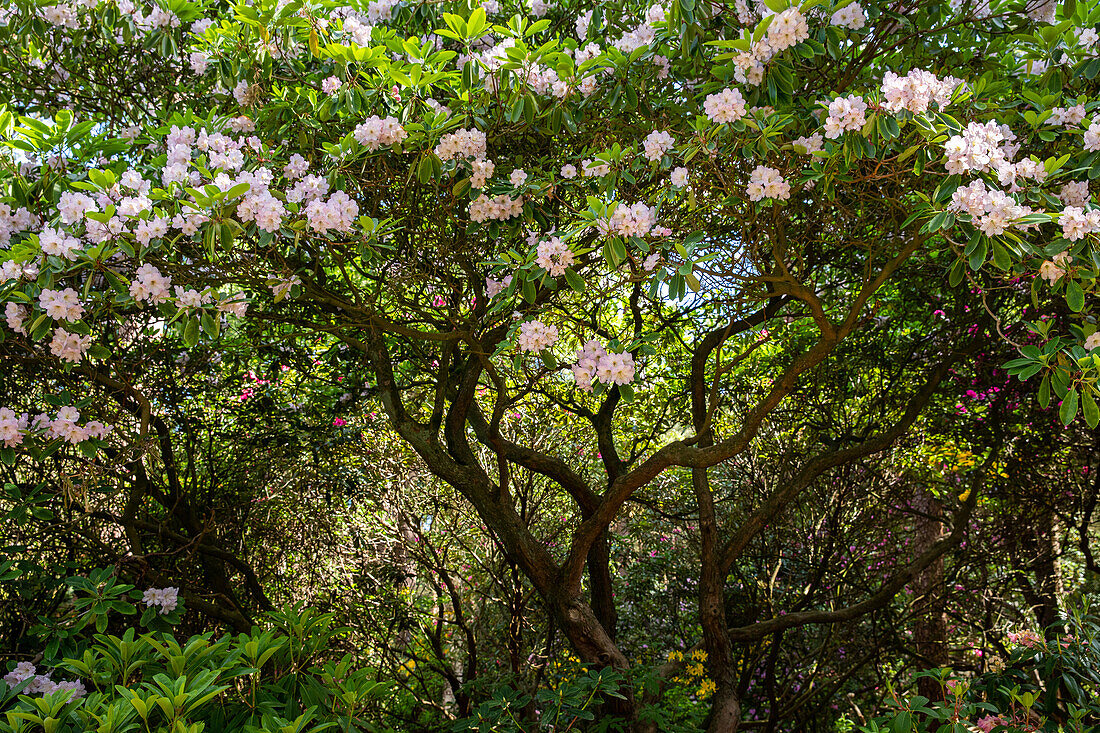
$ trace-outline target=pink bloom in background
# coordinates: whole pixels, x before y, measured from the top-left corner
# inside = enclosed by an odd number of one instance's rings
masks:
[[[347,421],[341,418],[335,418],[332,423],[334,427],[341,427],[346,425]]]

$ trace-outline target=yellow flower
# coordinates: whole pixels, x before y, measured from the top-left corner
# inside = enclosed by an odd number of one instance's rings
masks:
[[[699,661],[705,661],[707,658],[707,651],[699,649],[692,652],[692,658]]]
[[[704,679],[700,687],[697,692],[697,697],[703,698],[713,693],[716,689],[716,685],[711,679]]]
[[[697,676],[701,677],[705,675],[705,671],[703,666],[700,662],[687,666],[687,671],[690,675]]]
[[[668,662],[680,661],[684,660],[683,659],[683,654],[678,651],[672,651],[668,656]]]

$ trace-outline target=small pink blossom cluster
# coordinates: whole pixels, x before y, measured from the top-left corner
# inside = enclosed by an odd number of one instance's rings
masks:
[[[1028,158],[1015,163],[1003,162],[997,168],[998,181],[1003,185],[1008,186],[1010,191],[1015,192],[1020,190],[1017,179],[1032,179],[1041,184],[1049,175],[1043,163]]]
[[[961,174],[969,171],[986,172],[995,170],[1015,156],[1018,146],[1012,144],[1016,137],[1007,126],[1000,125],[993,120],[986,123],[970,122],[962,134],[951,137],[945,144],[945,153],[948,159],[946,166],[948,173]]]
[[[37,218],[26,207],[19,207],[13,211],[9,204],[0,202],[0,247],[6,248],[10,244],[11,235],[17,232],[26,230],[37,223]],[[63,199],[66,194],[62,194]]]
[[[642,23],[625,33],[614,45],[618,50],[627,55],[638,49],[647,47],[655,41],[655,29],[648,23]]]
[[[76,290],[69,288],[62,290],[55,290],[44,288],[39,295],[39,305],[45,312],[47,316],[53,319],[74,322],[81,318],[84,310]]]
[[[4,447],[11,448],[21,444],[29,423],[29,416],[26,412],[19,415],[9,408],[0,408],[0,439],[3,443]]]
[[[407,132],[396,119],[391,117],[381,118],[377,116],[371,116],[365,122],[358,125],[354,131],[354,139],[370,151],[378,151],[381,147],[396,145],[404,141],[407,136]]]
[[[288,163],[283,167],[283,171],[288,179],[293,180],[300,178],[309,169],[309,163],[302,155],[295,153],[290,158]]]
[[[84,353],[90,348],[92,339],[91,335],[82,336],[78,334],[69,332],[59,327],[54,333],[50,346],[51,353],[61,359],[73,363],[79,362],[83,357]]]
[[[275,233],[280,230],[286,211],[284,203],[273,195],[266,186],[258,190],[250,190],[242,199],[236,210],[237,218],[243,222],[255,222],[257,227],[265,232]]]
[[[648,206],[641,201],[629,206],[622,204],[617,205],[609,219],[597,221],[597,228],[606,235],[636,236],[643,237],[649,235],[656,225],[657,208]]]
[[[553,277],[564,275],[566,271],[575,261],[574,255],[570,248],[558,237],[552,237],[539,244],[537,248],[536,261],[538,265],[546,270]]]
[[[629,352],[617,353],[608,353],[598,341],[591,340],[576,352],[577,363],[571,367],[577,385],[581,390],[590,391],[594,379],[602,383],[624,385],[634,381],[635,367],[633,357]]]
[[[828,106],[828,114],[824,124],[825,138],[836,139],[844,132],[861,130],[866,123],[865,114],[867,107],[866,102],[858,95],[853,94],[846,97],[838,97],[830,102]]]
[[[686,187],[689,183],[689,170],[685,167],[678,167],[673,169],[670,175],[670,181],[673,186],[680,188]]]
[[[5,305],[5,317],[8,327],[17,333],[27,335],[26,325],[26,321],[29,316],[29,310],[27,307],[11,301],[8,301]]]
[[[607,176],[610,172],[610,164],[600,159],[585,159],[582,164],[582,173],[584,177],[602,177]],[[565,169],[563,168],[563,176]]]
[[[830,24],[835,26],[848,28],[851,30],[858,30],[863,28],[866,24],[866,15],[864,10],[859,3],[854,2],[846,6],[835,11],[830,18]]]
[[[765,198],[772,198],[780,200],[788,200],[790,196],[790,185],[778,170],[770,167],[761,165],[756,167],[752,172],[746,190],[751,201],[759,201]]]
[[[12,409],[0,408],[0,441],[6,447],[11,448],[22,444],[25,436],[30,431],[44,430],[48,439],[60,438],[74,445],[93,438],[103,439],[113,430],[111,426],[96,420],[88,421],[83,425],[79,425],[80,413],[75,407],[67,406],[59,409],[56,418],[52,419],[45,413],[39,414],[32,421],[27,413],[17,415]]]
[[[522,324],[517,338],[517,343],[520,350],[535,353],[552,346],[558,339],[559,335],[557,327],[552,325],[547,325],[536,319]]]
[[[1057,16],[1058,3],[1053,0],[1028,0],[1025,4],[1025,11],[1028,17],[1037,23],[1052,24],[1056,22]]]
[[[661,160],[664,155],[674,144],[674,139],[669,132],[653,130],[645,139],[643,144],[644,150],[644,155],[648,160],[656,162]]]
[[[926,112],[933,102],[942,110],[947,106],[955,89],[963,82],[951,76],[940,79],[934,74],[920,69],[913,69],[904,78],[889,71],[885,73],[881,89],[883,96],[883,108],[895,113],[905,109],[915,114]]]
[[[1090,200],[1089,183],[1082,181],[1074,181],[1066,183],[1062,186],[1057,196],[1064,206],[1073,206],[1084,207]]]
[[[969,214],[982,232],[988,235],[1000,235],[1016,221],[1032,212],[1029,207],[1019,205],[1016,200],[1002,191],[988,189],[983,181],[979,179],[966,186],[960,186],[953,194],[950,210]]]
[[[1068,206],[1063,209],[1060,220],[1064,237],[1072,241],[1077,241],[1090,234],[1100,232],[1100,210],[1092,209],[1087,211],[1080,207]]]
[[[193,289],[186,289],[181,286],[176,286],[175,289],[177,305],[181,309],[197,309],[209,304],[213,301],[209,290],[200,291]]]
[[[483,222],[489,220],[505,220],[516,217],[521,216],[523,211],[523,196],[514,199],[504,193],[491,198],[481,193],[475,200],[470,203],[469,212],[470,219],[475,222]]]
[[[315,199],[309,202],[304,210],[311,228],[316,232],[323,233],[332,230],[343,232],[351,232],[354,221],[359,213],[359,207],[356,201],[352,199],[343,191],[337,191],[326,201]]]
[[[805,17],[796,7],[792,7],[774,16],[767,30],[767,41],[776,54],[809,38],[809,28]]]
[[[976,721],[975,726],[983,733],[990,733],[995,728],[999,726],[1007,726],[1011,722],[999,716],[987,715]]]
[[[154,304],[165,302],[170,297],[171,278],[162,274],[156,266],[146,263],[138,268],[135,274],[135,278],[131,281],[129,288],[130,295],[138,302],[147,301]]]
[[[11,689],[24,682],[30,680],[29,684],[23,690],[22,695],[34,695],[39,694],[46,695],[61,691],[70,691],[69,701],[83,697],[86,693],[86,688],[81,680],[55,682],[49,678],[49,674],[38,674],[35,665],[29,661],[20,662],[8,673],[2,679]]]
[[[58,204],[58,211],[62,222],[66,224],[73,224],[81,221],[87,212],[94,212],[98,210],[96,202],[88,195],[80,192],[66,191],[61,194]]]
[[[1089,126],[1083,136],[1083,143],[1086,151],[1093,152],[1100,150],[1100,120],[1094,120]]]
[[[1086,115],[1086,111],[1083,104],[1078,104],[1070,108],[1058,107],[1051,108],[1051,115],[1048,121],[1053,125],[1058,125],[1068,127],[1077,127],[1082,123]]]
[[[1045,647],[1045,640],[1042,635],[1032,630],[1026,629],[1019,632],[1009,632],[1005,635],[1010,643],[1017,644],[1029,648],[1040,648]]]
[[[512,276],[508,275],[501,280],[497,280],[491,277],[486,277],[485,285],[486,297],[491,299],[509,287],[512,281]]]
[[[1056,282],[1065,275],[1067,270],[1071,263],[1070,255],[1065,251],[1056,255],[1050,260],[1046,260],[1040,265],[1039,272],[1039,276],[1052,284]]]
[[[216,307],[219,312],[228,314],[240,318],[244,317],[247,311],[249,304],[243,292],[239,292],[221,299],[220,299]]]
[[[165,615],[175,610],[178,604],[178,597],[179,589],[175,587],[160,588],[150,588],[145,591],[142,600],[148,608],[158,607],[158,614]]]
[[[473,160],[471,163],[471,176],[470,180],[472,188],[483,189],[487,186],[489,180],[495,172],[495,164],[489,160]]]
[[[46,414],[40,414],[33,420],[33,426],[37,428],[46,428],[46,434],[48,438],[61,438],[74,445],[92,438],[104,439],[112,430],[112,426],[94,420],[86,422],[83,426],[76,424],[80,417],[79,411],[73,407],[68,406],[59,408],[56,418],[51,421]]]
[[[704,110],[709,119],[719,124],[735,122],[746,115],[746,104],[740,90],[727,88],[720,92],[708,95],[704,102]]]
[[[39,244],[44,254],[51,256],[57,256],[74,262],[82,246],[81,240],[66,232],[57,230],[47,226],[38,234]]]
[[[743,51],[733,58],[734,71],[734,77],[736,81],[754,86],[759,84],[763,79],[765,68],[764,64],[770,60],[775,52],[766,39],[761,39],[747,51]]]
[[[813,135],[796,138],[791,145],[798,151],[807,155],[823,150],[824,141],[823,136],[819,133],[814,133]]]
[[[309,174],[296,181],[294,185],[286,193],[287,202],[295,203],[308,202],[323,197],[329,190],[328,180],[322,176]]]
[[[78,10],[77,6],[64,2],[60,2],[55,4],[46,6],[41,9],[42,18],[48,23],[56,27],[75,29],[79,27]]]
[[[452,133],[444,135],[435,149],[436,155],[443,161],[458,159],[464,160],[471,159],[479,160],[485,158],[487,151],[487,141],[485,133],[479,130],[462,128]]]

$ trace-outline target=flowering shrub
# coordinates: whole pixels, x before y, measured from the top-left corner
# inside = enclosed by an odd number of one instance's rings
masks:
[[[626,672],[632,664],[616,641],[607,545],[624,508],[664,476],[690,474],[699,546],[699,627],[718,720],[740,720],[732,645],[874,611],[960,540],[979,492],[958,503],[951,532],[867,592],[868,603],[756,614],[727,629],[726,578],[770,522],[825,472],[887,449],[911,427],[948,370],[986,335],[961,323],[938,328],[905,363],[925,387],[881,392],[866,430],[809,454],[755,505],[726,510],[707,472],[753,450],[788,400],[818,369],[838,363],[841,346],[897,307],[890,290],[908,276],[960,303],[977,297],[998,331],[1028,303],[1072,317],[1028,322],[1034,337],[1007,366],[1020,379],[1039,377],[1034,391],[1044,406],[1056,401],[1063,424],[1100,424],[1098,330],[1092,297],[1100,282],[1099,221],[1090,187],[1100,171],[1097,35],[1100,8],[1044,0],[943,3],[683,1],[662,5],[557,3],[262,0],[250,2],[15,1],[0,16],[1,137],[0,292],[5,317],[0,354],[29,378],[0,405],[0,459],[11,468],[61,462],[87,485],[106,483],[131,553],[143,557],[142,540],[163,535],[135,516],[146,501],[213,565],[232,562],[203,526],[203,505],[185,494],[163,400],[151,399],[153,365],[281,345],[301,358],[303,380],[323,381],[310,349],[337,354],[432,473],[458,490],[527,578],[583,661]],[[585,430],[595,465],[511,440],[506,420],[527,409],[561,410]],[[576,506],[567,546],[555,548],[533,532],[511,485],[518,472],[547,478]],[[672,409],[645,424],[631,406],[647,390],[667,389]],[[770,341],[778,350],[754,379],[739,380],[744,359]],[[145,613],[151,623],[174,612],[171,593],[151,593]],[[628,691],[615,713],[633,719],[639,707]],[[233,586],[224,567],[210,573],[226,598]],[[1011,294],[995,312],[984,297],[991,288]],[[236,607],[222,616],[245,628],[247,617]],[[143,478],[149,466],[164,472],[163,484]],[[341,416],[325,428],[354,431]]]
[[[330,616],[295,608],[275,613],[250,633],[216,638],[210,633],[179,639],[167,632],[136,634],[132,627],[120,635],[97,634],[82,641],[80,655],[46,660],[40,663],[19,662],[4,677],[0,689],[0,731],[15,733],[30,730],[94,730],[115,733],[141,728],[147,730],[317,731],[337,726],[344,730],[382,730],[372,721],[392,694],[387,683],[375,681],[372,669],[354,668],[349,657],[332,653],[341,631]],[[53,673],[71,678],[61,681],[51,680]]]
[[[930,702],[927,698],[916,696],[895,700],[896,713],[879,718],[861,731],[954,731],[963,727],[984,732],[1027,733],[1042,731],[1091,731],[1100,723],[1100,624],[1092,617],[1073,611],[1067,619],[1049,628],[1045,634],[1029,629],[1005,633],[1011,654],[993,670],[972,678],[957,677],[948,669],[919,674],[937,680],[943,691],[943,702]]]

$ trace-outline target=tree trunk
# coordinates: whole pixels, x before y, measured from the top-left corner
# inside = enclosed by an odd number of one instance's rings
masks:
[[[917,662],[920,669],[925,670],[947,666],[949,662],[946,643],[946,630],[947,622],[943,601],[945,570],[942,556],[917,575],[911,586],[916,598],[913,632],[916,652],[919,656]],[[913,501],[914,508],[917,512],[916,529],[913,551],[918,556],[924,553],[943,536],[943,508],[941,502],[924,489],[919,489]],[[940,684],[934,679],[923,677],[918,680],[917,690],[919,694],[932,700],[943,700],[943,691]]]

